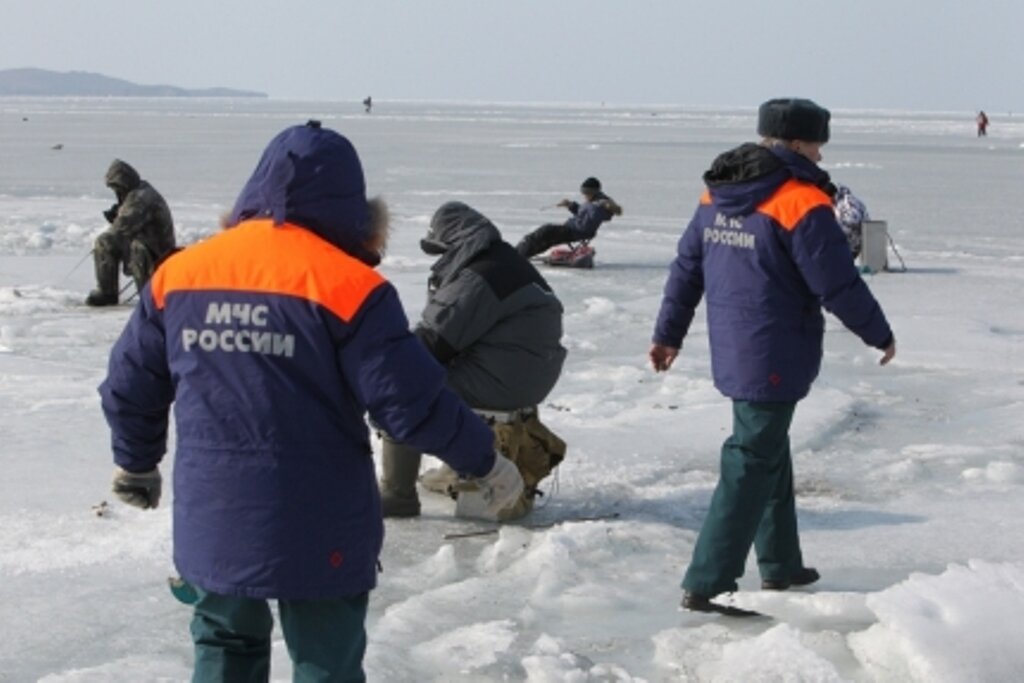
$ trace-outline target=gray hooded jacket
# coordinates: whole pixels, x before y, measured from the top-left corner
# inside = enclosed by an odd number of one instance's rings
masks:
[[[176,247],[171,212],[164,198],[147,182],[141,179],[136,170],[126,162],[115,159],[106,173],[106,184],[117,196],[116,215],[111,222],[110,232],[126,245],[135,239],[144,243],[157,260]]]
[[[435,212],[424,248],[444,252],[431,270],[428,301],[415,333],[447,369],[449,385],[476,409],[510,410],[540,404],[558,380],[567,351],[561,345],[563,307],[545,280],[531,264],[502,239],[498,230],[488,219],[464,203],[449,202]]]

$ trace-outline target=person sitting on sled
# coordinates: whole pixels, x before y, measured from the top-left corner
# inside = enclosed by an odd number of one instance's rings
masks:
[[[600,182],[597,178],[589,177],[581,185],[580,192],[584,199],[583,204],[567,199],[561,200],[557,206],[569,209],[572,216],[562,224],[545,224],[525,236],[516,247],[520,254],[527,258],[540,254],[557,245],[587,241],[593,238],[601,225],[614,217],[622,214],[622,208],[602,191]]]

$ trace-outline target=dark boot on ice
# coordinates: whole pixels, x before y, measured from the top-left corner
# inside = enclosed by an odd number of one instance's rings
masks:
[[[707,596],[687,591],[684,594],[681,605],[685,610],[707,613],[715,613],[735,617],[757,617],[762,615],[758,612],[737,607],[718,603],[712,601],[713,596]]]
[[[118,295],[115,290],[113,294],[97,289],[90,291],[84,302],[89,306],[96,307],[115,305],[118,303]]]
[[[420,505],[416,486],[422,454],[416,449],[396,442],[385,436],[383,441],[381,495],[382,509],[384,518],[404,518],[420,516]]]
[[[762,590],[784,591],[793,586],[803,586],[812,584],[820,579],[820,574],[816,569],[809,567],[803,567],[787,580],[771,579],[764,579],[762,582]]]

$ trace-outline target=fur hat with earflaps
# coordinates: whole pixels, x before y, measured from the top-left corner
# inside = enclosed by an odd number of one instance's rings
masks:
[[[757,134],[767,138],[773,138],[781,140],[798,140],[809,142],[826,143],[829,139],[829,130],[830,112],[809,99],[791,98],[770,99],[759,107]]]

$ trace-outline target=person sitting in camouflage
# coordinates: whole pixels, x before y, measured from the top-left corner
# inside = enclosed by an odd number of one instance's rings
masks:
[[[119,297],[119,267],[123,267],[124,273],[132,277],[138,290],[142,290],[160,261],[176,247],[171,212],[163,197],[126,162],[115,158],[106,174],[106,185],[116,194],[117,202],[103,214],[112,225],[96,239],[93,252],[97,284],[97,288],[88,294],[85,302],[91,306],[117,305]]]
[[[447,371],[447,385],[489,423],[495,433],[496,449],[517,464],[526,486],[522,499],[498,518],[504,520],[522,516],[531,510],[537,484],[564,458],[566,444],[543,425],[538,418],[537,405],[544,400],[559,378],[567,351],[561,344],[563,307],[540,273],[507,242],[490,220],[466,204],[450,201],[437,209],[421,247],[426,254],[440,256],[431,269],[427,302],[414,333]],[[413,517],[421,514],[416,482],[423,453],[409,445],[399,443],[383,433],[381,500],[385,517]],[[425,473],[421,481],[427,489],[449,493],[459,488],[457,475],[448,467]]]

